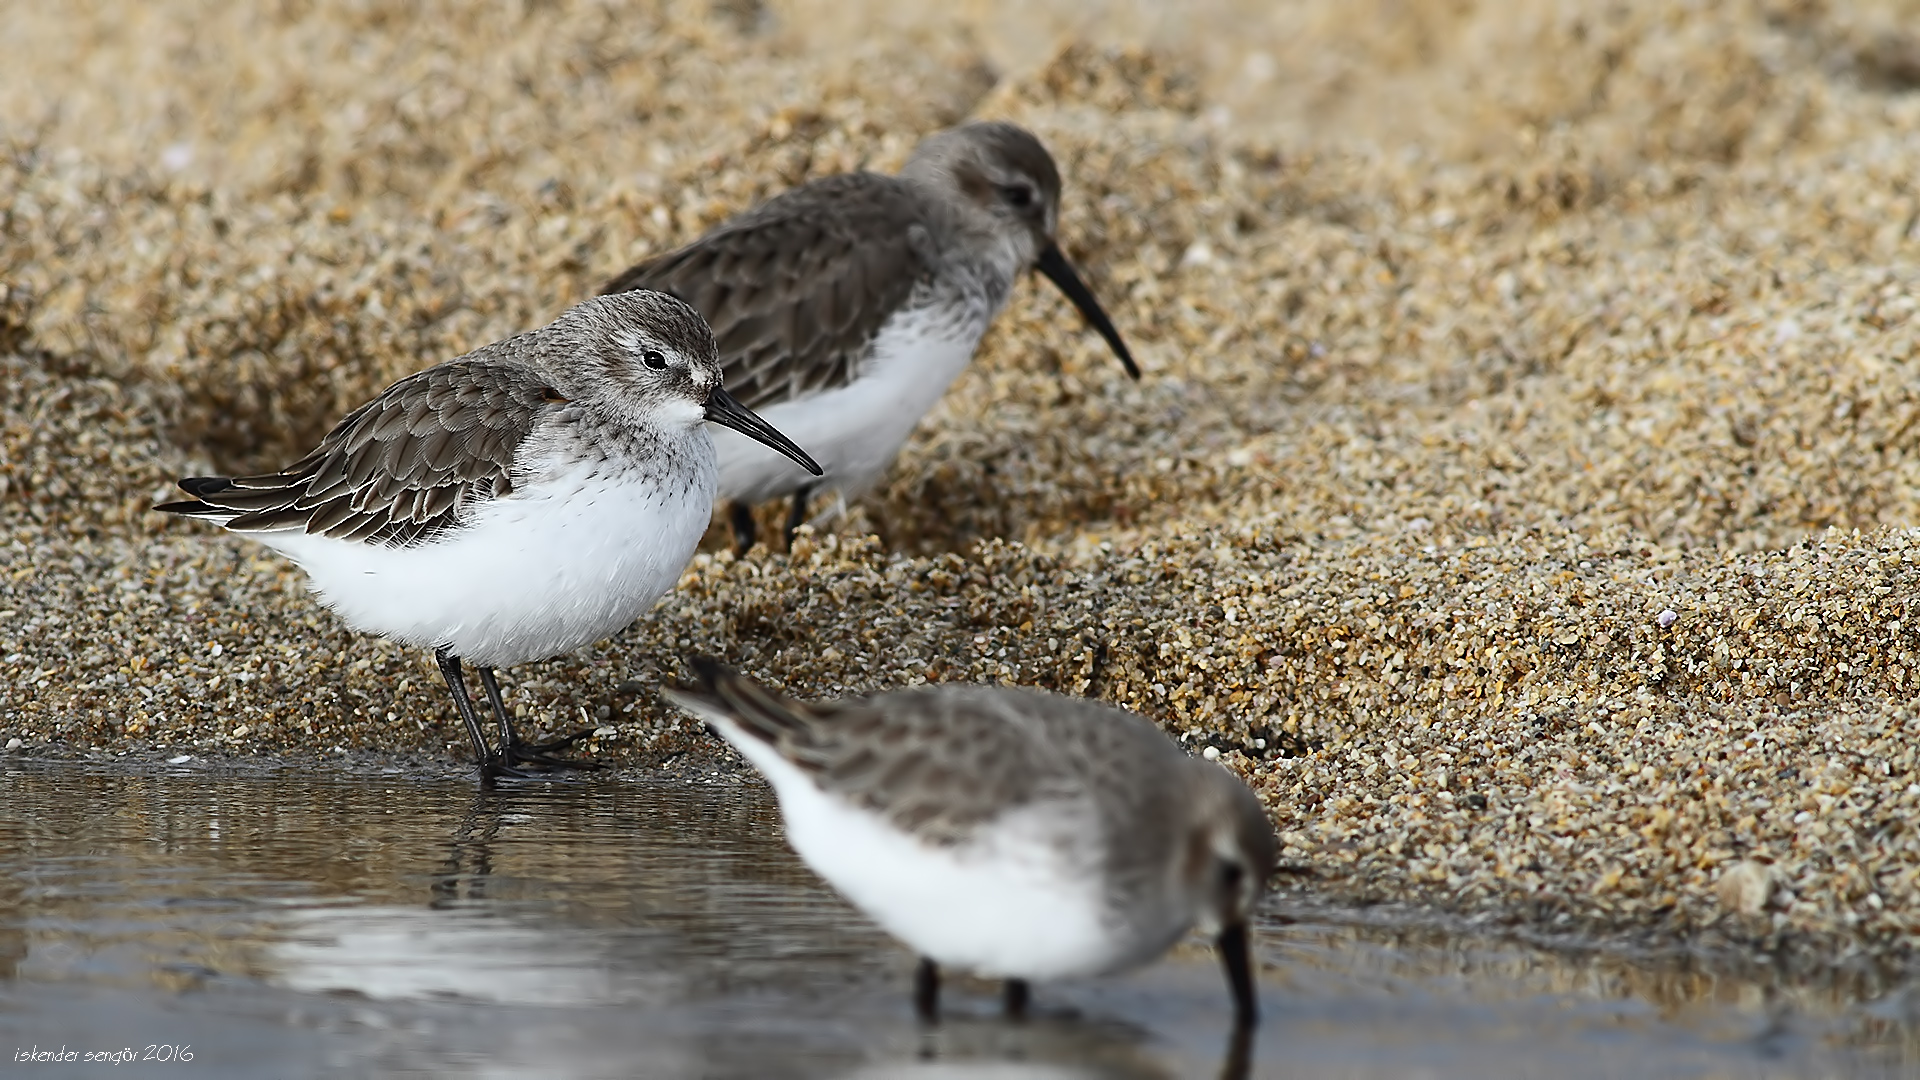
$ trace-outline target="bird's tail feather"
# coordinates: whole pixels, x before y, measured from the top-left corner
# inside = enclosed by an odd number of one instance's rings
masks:
[[[697,685],[663,688],[662,694],[675,704],[707,719],[726,721],[757,740],[777,746],[787,737],[803,735],[808,726],[810,712],[804,704],[777,692],[709,657],[693,656],[687,660],[697,679]]]
[[[238,515],[236,509],[215,504],[206,499],[235,486],[231,477],[188,477],[178,480],[176,484],[192,498],[184,500],[161,503],[151,507],[155,512],[219,519],[228,519]]]

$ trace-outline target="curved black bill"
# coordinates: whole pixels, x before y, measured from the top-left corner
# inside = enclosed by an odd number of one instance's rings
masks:
[[[705,419],[732,429],[778,451],[796,462],[816,476],[822,475],[822,470],[808,454],[753,412],[741,404],[722,388],[717,387],[712,391],[705,408]]]
[[[1252,1027],[1258,1020],[1258,1007],[1251,965],[1248,932],[1245,923],[1223,927],[1215,943],[1234,999],[1236,1026]]]
[[[1126,345],[1087,285],[1082,281],[1056,244],[1050,243],[1041,253],[1034,266],[1057,286],[1110,345],[1130,377],[1140,379],[1140,373]]]

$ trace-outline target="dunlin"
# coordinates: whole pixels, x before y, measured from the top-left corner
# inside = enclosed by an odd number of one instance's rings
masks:
[[[560,744],[529,746],[515,736],[492,669],[570,652],[623,628],[675,583],[709,522],[718,473],[707,420],[734,429],[818,473],[813,459],[725,391],[712,332],[696,312],[670,295],[641,291],[588,300],[543,328],[489,345],[401,380],[343,419],[310,453],[278,472],[244,477],[193,477],[178,483],[193,498],[156,507],[158,511],[204,518],[259,541],[302,566],[321,600],[353,628],[433,650],[485,776],[524,775],[515,765],[572,765],[546,755]],[[476,666],[500,732],[501,747],[490,751],[463,681],[462,660]]]
[[[808,498],[819,487],[857,496],[882,474],[918,422],[961,372],[1022,271],[1037,269],[1056,284],[1109,343],[1130,375],[1139,376],[1128,349],[1093,295],[1062,253],[1055,239],[1061,182],[1054,160],[1034,135],[1012,124],[986,121],[943,132],[922,141],[898,176],[861,172],[814,180],[732,219],[685,247],[634,266],[605,286],[606,294],[642,287],[670,292],[691,304],[714,326],[731,392],[814,452],[825,470],[818,481],[746,440],[719,436],[720,496],[728,500],[737,549],[743,553],[754,541],[753,504],[791,494],[787,537],[804,520]]]
[[[802,859],[860,909],[921,955],[914,1000],[923,1018],[935,1018],[941,964],[1006,981],[1007,1008],[1017,1016],[1027,1006],[1028,980],[1110,973],[1153,960],[1194,927],[1214,935],[1242,1026],[1257,1018],[1247,925],[1276,861],[1277,840],[1256,796],[1221,766],[1185,755],[1149,721],[1104,703],[1023,689],[956,685],[926,687],[828,703],[797,702],[706,658],[694,658],[698,687],[664,691],[670,700],[709,722],[770,781],[780,802],[789,842]]]

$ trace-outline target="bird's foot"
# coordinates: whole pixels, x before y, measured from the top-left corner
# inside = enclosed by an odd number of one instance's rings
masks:
[[[541,779],[540,774],[517,768],[503,755],[499,757],[490,757],[480,762],[479,767],[480,779],[483,786],[490,786],[499,779],[520,780]]]
[[[543,771],[562,770],[589,771],[605,768],[602,763],[589,760],[574,760],[550,756],[556,751],[563,750],[593,735],[595,729],[589,728],[555,739],[539,743],[528,743],[515,738],[506,747],[504,756],[509,766],[531,765]]]

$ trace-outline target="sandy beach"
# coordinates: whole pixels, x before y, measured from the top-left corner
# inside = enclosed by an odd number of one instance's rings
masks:
[[[1260,793],[1286,842],[1284,890],[1330,904],[1401,902],[1453,917],[1654,945],[1739,949],[1814,967],[1910,968],[1920,906],[1920,84],[1920,4],[1794,2],[1457,5],[1200,3],[1177,15],[1147,4],[535,3],[469,8],[287,1],[259,11],[215,3],[5,5],[0,86],[0,743],[17,753],[466,759],[466,741],[428,656],[349,632],[310,597],[296,568],[241,539],[148,512],[178,476],[279,467],[392,379],[549,320],[623,268],[811,176],[899,165],[920,135],[971,117],[1014,119],[1046,141],[1066,178],[1060,237],[1142,362],[1136,384],[1046,282],[1022,283],[971,365],[877,489],[783,551],[732,557],[718,521],[678,589],[622,634],[571,656],[502,673],[528,730],[598,729],[590,754],[632,768],[735,758],[654,694],[689,651],[710,652],[807,696],[961,679],[1043,686],[1120,702],[1239,771]]]

